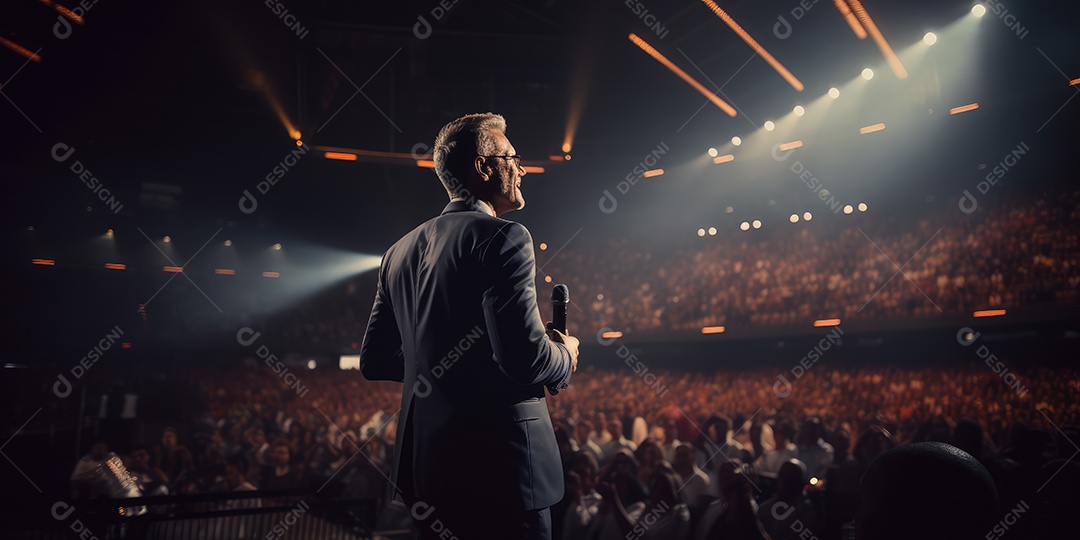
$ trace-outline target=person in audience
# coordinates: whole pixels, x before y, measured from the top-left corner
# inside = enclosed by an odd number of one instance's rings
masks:
[[[763,503],[758,510],[758,516],[771,540],[799,540],[812,536],[819,537],[825,533],[819,526],[818,516],[806,494],[808,471],[806,465],[797,459],[792,459],[782,465],[777,477],[777,494]]]
[[[953,446],[938,442],[920,442],[897,447],[881,454],[870,466],[862,480],[863,503],[856,523],[857,537],[885,540],[901,539],[942,540],[980,540],[990,536],[999,519],[999,499],[996,487],[988,472],[974,457]]]
[[[755,461],[756,472],[760,475],[772,478],[776,477],[781,466],[788,461],[799,456],[798,448],[791,442],[795,434],[795,428],[791,423],[784,421],[774,424],[772,431],[774,442],[774,448],[768,450]]]
[[[577,424],[575,428],[576,440],[579,452],[586,452],[593,456],[598,463],[604,460],[604,454],[600,446],[595,443],[591,438],[592,430],[592,423],[586,419],[581,419]]]
[[[637,445],[632,441],[625,437],[621,420],[614,417],[608,421],[606,426],[609,437],[609,441],[601,447],[603,458],[600,465],[606,465],[616,453],[619,449],[625,449],[632,453],[637,450]]]
[[[834,462],[834,449],[832,445],[822,439],[822,428],[820,418],[811,415],[804,420],[798,433],[797,444],[797,453],[799,461],[805,465],[808,478],[824,478],[826,470]]]
[[[259,487],[264,490],[270,491],[279,490],[290,490],[300,488],[302,484],[303,472],[300,468],[290,463],[291,451],[287,442],[283,439],[278,439],[270,447],[266,464],[262,468]]]
[[[706,502],[702,499],[709,495],[711,481],[708,475],[701,470],[696,464],[693,446],[683,443],[676,449],[673,469],[677,473],[679,486],[677,490],[683,501],[690,507],[696,508],[702,506]]]

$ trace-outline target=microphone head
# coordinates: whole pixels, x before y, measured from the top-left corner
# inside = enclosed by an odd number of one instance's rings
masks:
[[[554,286],[552,292],[552,296],[551,298],[553,302],[564,303],[569,303],[569,296],[568,287],[564,284],[558,284]]]

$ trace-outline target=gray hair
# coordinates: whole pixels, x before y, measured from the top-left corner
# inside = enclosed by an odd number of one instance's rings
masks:
[[[490,154],[495,151],[495,141],[489,130],[506,131],[506,121],[501,115],[490,113],[478,113],[464,116],[450,122],[441,129],[435,140],[433,153],[434,167],[436,173],[451,198],[460,196],[469,197],[470,195],[463,179],[468,178],[471,165],[475,156]]]

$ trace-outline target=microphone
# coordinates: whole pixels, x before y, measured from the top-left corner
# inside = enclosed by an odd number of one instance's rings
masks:
[[[567,331],[566,319],[567,317],[567,306],[569,302],[569,296],[568,287],[564,284],[558,284],[553,287],[551,299],[553,310],[553,327],[566,335]]]

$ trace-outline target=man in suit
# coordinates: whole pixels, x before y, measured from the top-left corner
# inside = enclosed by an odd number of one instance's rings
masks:
[[[367,379],[404,381],[395,448],[394,484],[409,507],[421,538],[550,538],[550,506],[560,501],[564,492],[561,462],[543,390],[565,390],[578,361],[578,339],[544,327],[537,304],[532,239],[525,226],[499,217],[525,206],[520,188],[525,172],[506,134],[504,118],[489,113],[464,116],[447,124],[436,137],[434,152],[435,170],[451,200],[441,213],[405,235],[386,252],[381,266],[375,300],[361,351],[361,371]]]

